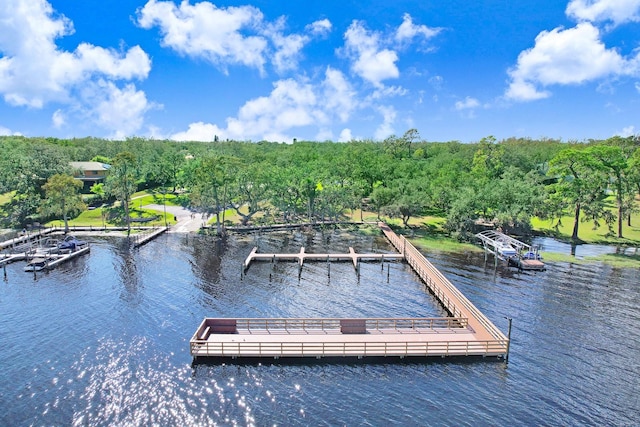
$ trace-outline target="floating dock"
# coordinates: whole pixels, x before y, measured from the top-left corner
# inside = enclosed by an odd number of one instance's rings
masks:
[[[205,318],[190,340],[190,353],[196,359],[202,357],[231,358],[246,358],[359,357],[369,357],[486,356],[508,357],[509,339],[487,318],[403,236],[398,236],[383,222],[379,226],[392,245],[401,253],[397,256],[406,260],[451,316],[443,318],[406,318],[276,319]],[[250,262],[256,259],[273,259],[274,254],[263,254],[266,258],[260,258],[254,249]],[[300,255],[310,255],[301,250],[301,254],[279,254],[284,257],[297,255],[298,262],[302,259]],[[354,252],[350,250],[349,259],[354,260]]]
[[[487,230],[475,235],[482,243],[485,253],[485,260],[488,253],[494,255],[495,262],[499,259],[507,262],[507,265],[514,266],[521,270],[537,270],[541,271],[546,269],[545,265],[541,260],[538,250],[527,244],[505,234],[495,230]]]

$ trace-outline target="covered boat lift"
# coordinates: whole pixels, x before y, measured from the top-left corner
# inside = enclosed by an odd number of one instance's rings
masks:
[[[481,241],[485,251],[485,260],[488,253],[493,254],[497,265],[497,259],[506,261],[508,265],[512,265],[522,270],[545,270],[545,266],[538,251],[538,247],[534,247],[496,230],[487,230],[476,234],[476,237]]]

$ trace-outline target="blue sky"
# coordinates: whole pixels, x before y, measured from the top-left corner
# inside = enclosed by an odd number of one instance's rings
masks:
[[[441,0],[366,2],[352,0],[297,2],[292,1],[212,2],[141,0],[100,1],[55,0],[1,0],[0,11],[0,133],[66,138],[91,136],[120,139],[132,136],[180,140],[230,139],[260,141],[382,139],[415,127],[424,140],[473,142],[491,134],[499,139],[511,137],[558,138],[566,141],[640,134],[640,0],[491,1]]]

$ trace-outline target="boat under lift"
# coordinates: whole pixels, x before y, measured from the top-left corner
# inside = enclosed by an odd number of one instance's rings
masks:
[[[541,260],[538,248],[534,247],[496,230],[487,230],[474,235],[481,241],[485,251],[485,260],[488,253],[493,254],[497,266],[498,259],[505,261],[509,265],[514,266],[522,270],[546,270],[545,265]]]

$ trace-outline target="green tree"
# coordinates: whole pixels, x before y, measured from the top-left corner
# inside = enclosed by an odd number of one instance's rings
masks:
[[[65,233],[69,232],[68,221],[68,216],[70,212],[83,210],[85,207],[80,192],[83,186],[82,181],[76,179],[69,175],[61,174],[57,174],[50,177],[44,185],[43,188],[45,194],[45,198],[44,202],[41,206],[41,212],[45,215],[61,215],[64,221]]]
[[[106,182],[106,189],[107,193],[113,196],[119,201],[124,210],[124,217],[127,227],[127,235],[130,235],[131,227],[131,222],[129,206],[131,200],[131,196],[137,191],[137,182],[136,156],[130,152],[120,152],[114,158]]]
[[[625,199],[630,191],[630,186],[626,176],[628,169],[628,164],[621,146],[601,145],[597,145],[589,149],[589,154],[595,158],[599,164],[601,170],[608,174],[615,193],[617,209],[617,238],[623,238],[623,220],[625,213]]]

